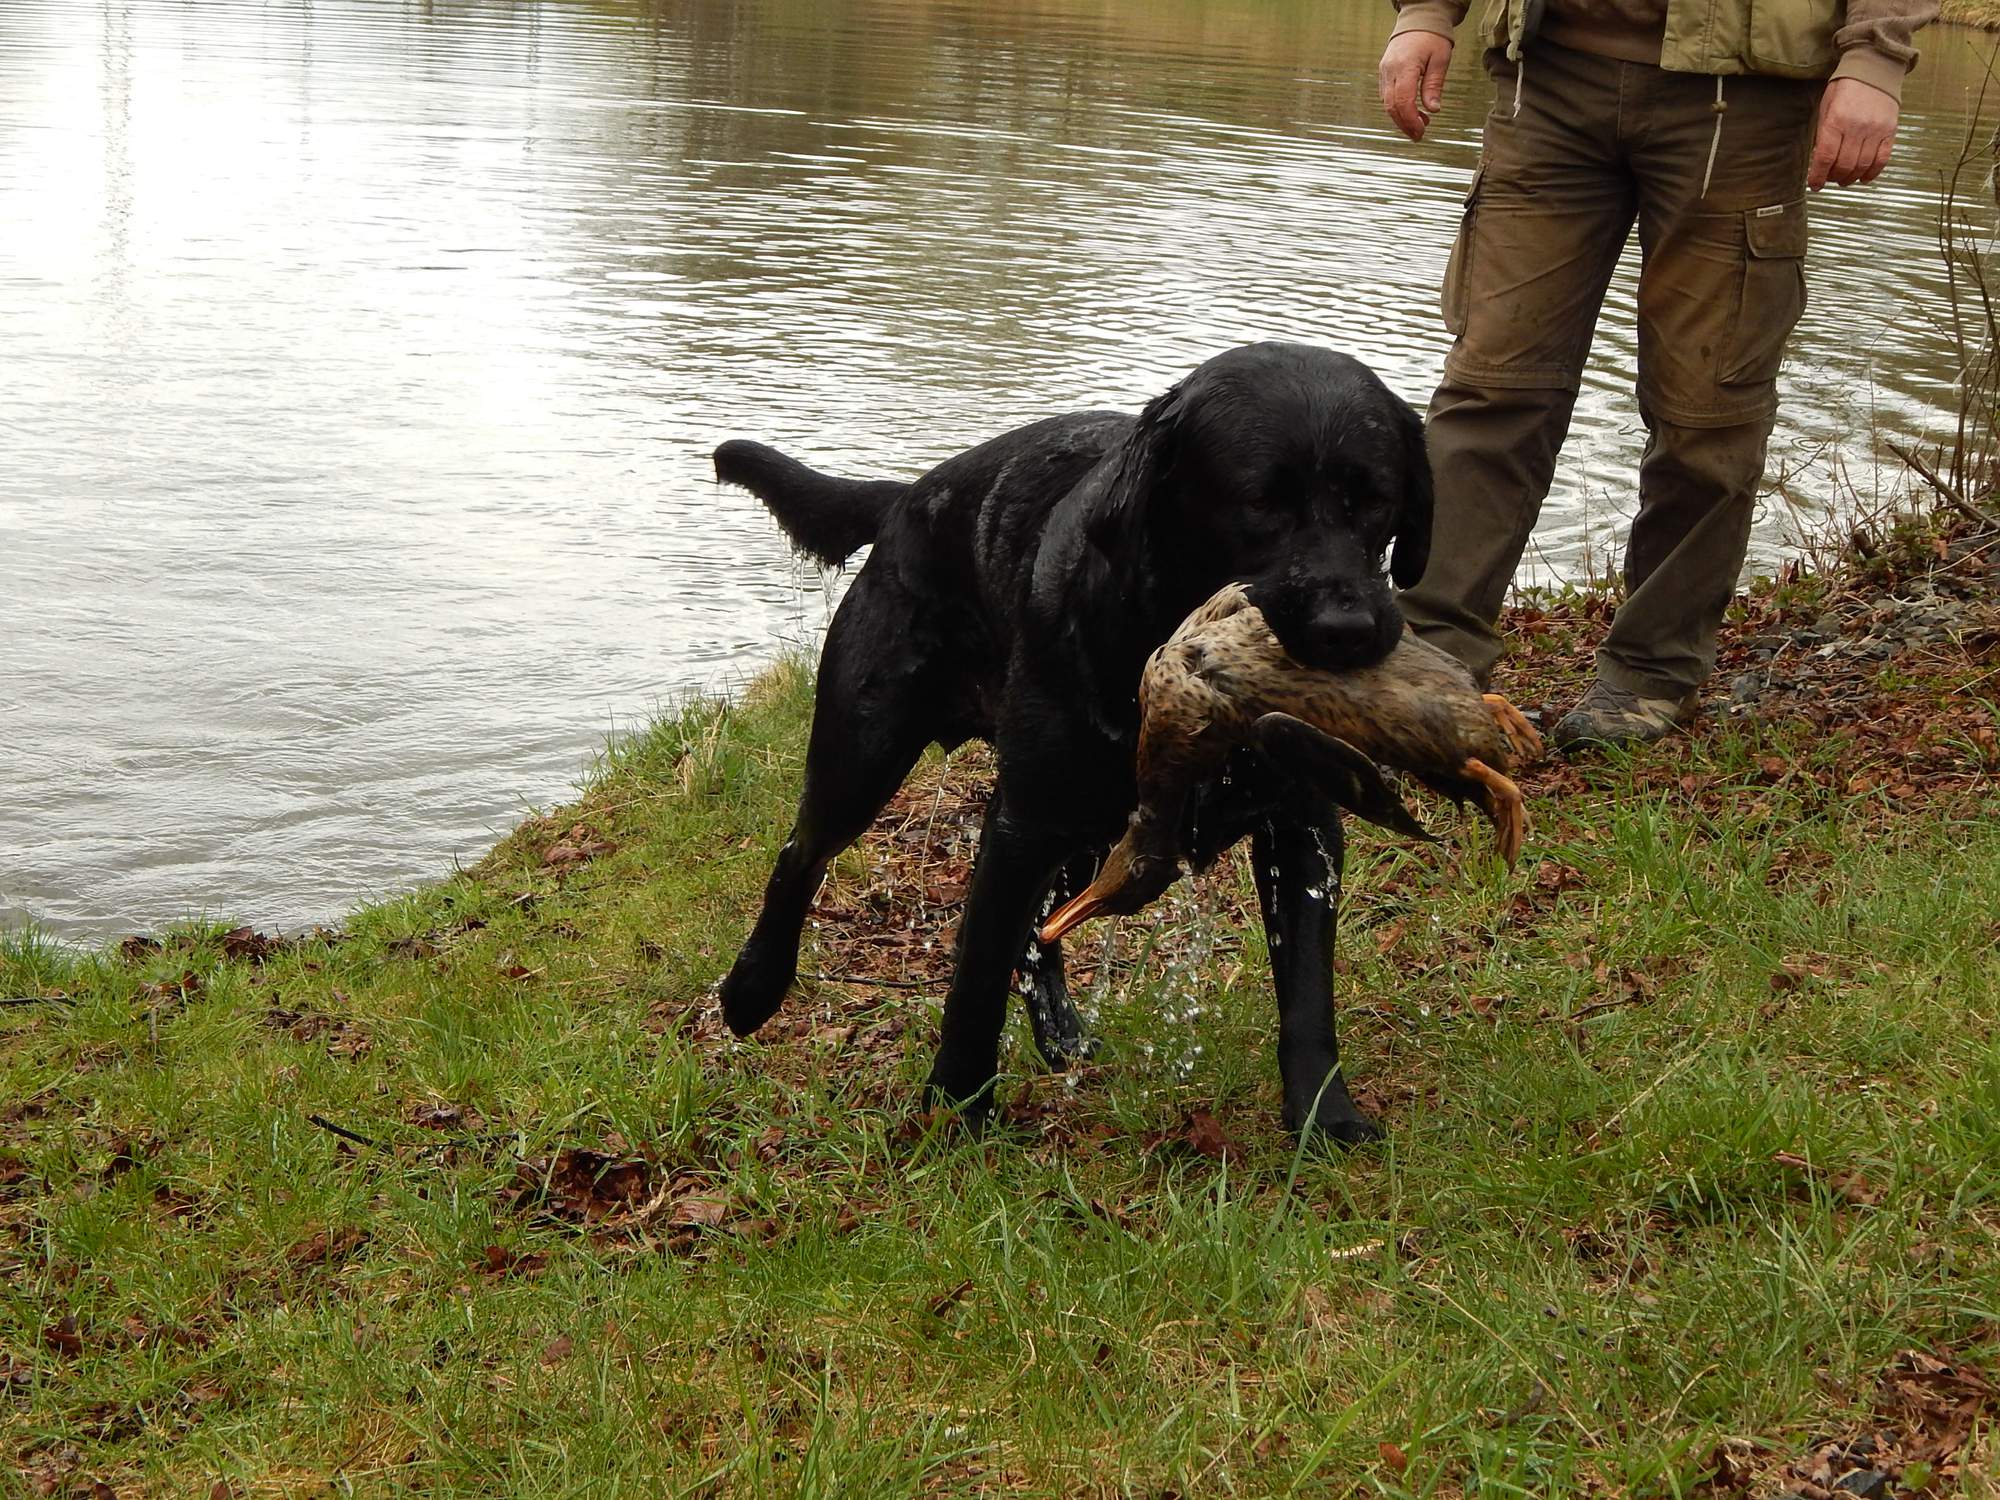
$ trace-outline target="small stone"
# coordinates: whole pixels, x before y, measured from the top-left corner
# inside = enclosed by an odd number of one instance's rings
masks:
[[[1887,1495],[1890,1482],[1889,1474],[1879,1470],[1865,1469],[1852,1471],[1840,1477],[1832,1488],[1860,1497],[1864,1500],[1882,1500]]]
[[[1731,682],[1729,691],[1731,703],[1744,704],[1754,702],[1760,697],[1764,687],[1764,680],[1761,674],[1753,672],[1745,672],[1734,677]]]

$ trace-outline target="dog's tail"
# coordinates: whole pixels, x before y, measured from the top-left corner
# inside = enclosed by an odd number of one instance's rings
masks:
[[[911,486],[904,482],[848,480],[822,474],[767,446],[734,439],[716,448],[714,459],[718,480],[750,491],[761,500],[796,546],[828,565],[839,565],[864,544],[875,540],[887,511],[910,492]]]

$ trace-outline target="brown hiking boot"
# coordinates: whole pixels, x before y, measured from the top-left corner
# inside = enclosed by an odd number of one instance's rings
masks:
[[[1693,719],[1698,703],[1698,691],[1691,690],[1681,698],[1638,696],[1597,681],[1581,701],[1553,727],[1552,738],[1564,750],[1592,745],[1605,746],[1634,745],[1658,740],[1686,726]]]

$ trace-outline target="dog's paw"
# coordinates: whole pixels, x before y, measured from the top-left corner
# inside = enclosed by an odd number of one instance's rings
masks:
[[[1368,1144],[1382,1138],[1385,1131],[1353,1101],[1341,1076],[1336,1071],[1311,1098],[1288,1100],[1284,1113],[1286,1126],[1295,1134],[1304,1136],[1308,1145],[1330,1146],[1348,1149]]]
[[[1384,1138],[1386,1132],[1377,1122],[1357,1110],[1352,1115],[1332,1120],[1315,1120],[1310,1129],[1307,1144],[1351,1149],[1370,1144]]]
[[[996,1079],[989,1074],[982,1082],[972,1083],[950,1078],[934,1068],[924,1087],[922,1102],[926,1110],[952,1112],[969,1129],[976,1133],[983,1131],[994,1112]]]
[[[762,962],[747,948],[738,958],[718,988],[718,996],[725,1022],[736,1036],[746,1037],[754,1033],[778,1011],[795,977],[795,964]]]

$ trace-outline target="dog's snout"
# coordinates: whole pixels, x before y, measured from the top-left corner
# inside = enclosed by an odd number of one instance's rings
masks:
[[[1358,601],[1347,603],[1330,601],[1314,611],[1305,625],[1311,652],[1319,659],[1318,664],[1330,669],[1368,665],[1385,655],[1388,647],[1384,642],[1385,623],[1379,610],[1369,608]],[[1388,643],[1393,643],[1394,632],[1387,634]]]
[[[1260,607],[1285,651],[1302,665],[1318,670],[1339,671],[1372,665],[1391,652],[1404,627],[1400,611],[1386,583],[1295,567],[1277,576],[1250,583],[1250,599]]]

